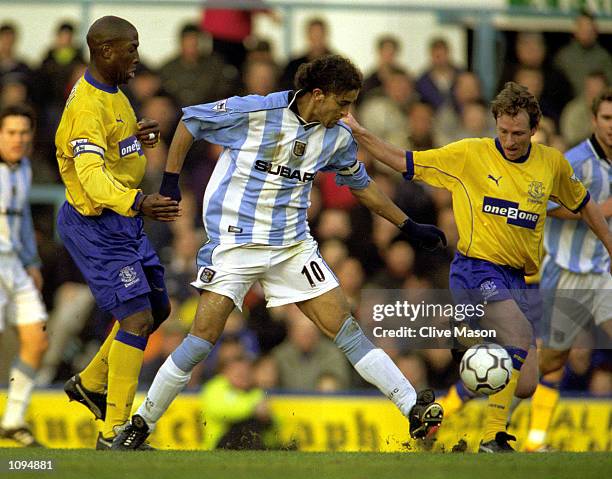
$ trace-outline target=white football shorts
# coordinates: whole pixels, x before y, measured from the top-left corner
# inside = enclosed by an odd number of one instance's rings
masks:
[[[612,319],[612,278],[609,273],[601,274],[577,274],[564,269],[560,269],[559,278],[553,301],[553,306],[550,312],[550,332],[549,345],[552,349],[565,350],[570,349],[579,333],[583,330],[587,330],[594,325],[600,325],[604,322]]]
[[[231,298],[237,307],[242,310],[243,299],[255,281],[259,281],[264,291],[267,307],[275,307],[307,300],[321,295],[339,286],[337,278],[320,255],[316,241],[308,239],[289,246],[276,246],[249,244],[232,244],[204,245],[212,250],[212,254],[208,255],[210,264],[200,265],[196,280],[190,284],[199,289],[211,291]]]
[[[0,333],[4,330],[5,324],[18,326],[37,323],[47,320],[47,314],[39,292],[16,254],[12,253],[0,253]]]

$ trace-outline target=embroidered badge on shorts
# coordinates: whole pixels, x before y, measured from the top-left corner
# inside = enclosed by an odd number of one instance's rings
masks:
[[[126,288],[131,286],[139,282],[138,274],[136,270],[131,266],[126,266],[119,271],[119,276],[122,282]]]
[[[210,283],[214,277],[216,273],[215,271],[209,268],[203,268],[200,274],[200,280],[204,283]]]
[[[485,300],[485,302],[492,297],[498,294],[497,286],[494,282],[489,280],[484,282],[480,285],[480,289],[484,300]]]

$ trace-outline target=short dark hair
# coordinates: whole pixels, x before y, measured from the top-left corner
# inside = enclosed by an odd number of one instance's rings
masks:
[[[9,33],[16,34],[16,28],[13,23],[8,23],[8,22],[1,25],[0,26],[0,34]]]
[[[441,47],[446,48],[444,49],[449,50],[449,46],[448,42],[445,38],[441,37],[435,37],[430,41],[429,45],[429,49],[432,50],[436,48]]]
[[[391,44],[397,52],[398,51],[400,50],[400,43],[398,39],[394,36],[390,35],[383,35],[377,39],[377,50],[382,50],[382,49],[385,45],[386,44]]]
[[[599,111],[601,104],[605,102],[612,102],[612,87],[607,87],[598,95],[594,99],[592,103],[592,114],[596,117]]]
[[[578,13],[576,17],[576,21],[578,18],[587,18],[592,21],[594,22],[595,20],[595,16],[592,11],[587,8],[581,8],[578,12]]]
[[[534,95],[530,93],[526,87],[513,82],[507,82],[502,90],[491,103],[491,110],[495,119],[502,115],[508,115],[512,117],[516,116],[521,110],[525,110],[529,117],[530,128],[536,128],[542,115],[540,107]]]
[[[306,25],[306,29],[309,30],[314,26],[318,26],[322,28],[323,30],[327,31],[328,26],[326,22],[323,18],[319,17],[314,17],[310,19],[309,19]]]
[[[201,31],[197,25],[193,23],[187,23],[181,28],[180,33],[180,38],[182,39],[185,35],[195,33],[200,35]]]
[[[26,105],[12,105],[2,108],[0,111],[0,129],[4,128],[3,127],[3,123],[5,118],[11,116],[18,116],[27,117],[30,121],[31,130],[34,130],[36,122],[36,116],[33,109]]]
[[[65,31],[72,33],[74,33],[75,29],[74,25],[67,21],[66,22],[62,22],[58,27],[56,31],[58,33]]]
[[[300,65],[297,72],[294,81],[295,89],[311,92],[317,88],[321,89],[324,93],[333,93],[337,94],[354,90],[362,89],[363,76],[359,69],[349,60],[339,55],[325,55],[307,63]]]

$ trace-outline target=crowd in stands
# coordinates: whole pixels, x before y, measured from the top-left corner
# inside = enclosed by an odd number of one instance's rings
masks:
[[[235,94],[265,94],[281,89],[292,89],[292,79],[300,64],[331,52],[340,53],[329,42],[328,24],[320,18],[310,19],[306,25],[307,50],[284,65],[277,64],[270,41],[252,36],[249,17],[231,20],[241,30],[232,34],[217,28],[226,20],[204,17],[203,22],[184,25],[176,39],[176,55],[156,69],[142,59],[135,78],[124,88],[138,116],[158,120],[162,138],[158,148],[146,151],[148,163],[142,190],[149,193],[158,190],[168,147],[184,106],[218,100]],[[446,251],[431,253],[416,248],[398,234],[397,228],[357,204],[350,193],[336,185],[332,174],[317,175],[309,211],[310,230],[357,312],[364,289],[447,288],[448,270],[458,239],[448,192],[404,181],[401,176],[359,154],[373,178],[415,221],[439,225],[449,239]],[[494,123],[477,74],[453,63],[451,46],[443,36],[429,41],[429,65],[420,73],[397,61],[401,43],[391,35],[378,38],[376,68],[364,74],[365,81],[355,112],[365,127],[396,145],[413,150],[425,150],[467,137],[495,136]],[[207,362],[195,369],[190,386],[196,389],[222,371],[240,388],[243,381],[263,389],[331,392],[369,387],[355,374],[340,351],[293,305],[267,310],[261,290],[256,284],[246,298],[244,310],[232,313],[221,341]],[[499,77],[500,85],[509,79],[528,86],[539,100],[544,114],[539,139],[564,151],[590,135],[590,100],[612,81],[612,55],[599,44],[595,20],[586,14],[577,18],[573,38],[552,52],[543,33],[517,32]],[[59,183],[53,136],[72,85],[86,70],[84,51],[72,22],[59,25],[52,43],[40,65],[29,65],[17,56],[19,33],[11,23],[0,25],[0,107],[24,102],[34,105],[38,113],[36,140],[32,153],[35,184]],[[200,215],[203,193],[221,149],[201,141],[190,150],[182,177],[183,217],[173,224],[147,222],[147,231],[164,263],[173,312],[171,317],[149,341],[139,386],[146,387],[163,361],[187,333],[197,304],[196,291],[188,285],[195,276],[197,251],[206,239]],[[35,205],[34,210],[45,279],[44,297],[52,316],[49,325],[51,345],[41,377],[43,385],[61,381],[80,370],[110,327],[111,319],[97,310],[88,289],[61,244],[54,240],[53,218],[49,218],[49,209]],[[448,388],[457,378],[457,367],[447,349],[404,350],[401,341],[383,341],[382,345],[416,387]],[[612,393],[612,368],[609,352],[575,352],[566,375],[566,387],[603,395]],[[266,410],[258,394],[251,398],[259,420],[265,421]],[[226,388],[226,383],[215,383],[209,387]],[[273,12],[260,12],[279,20]]]

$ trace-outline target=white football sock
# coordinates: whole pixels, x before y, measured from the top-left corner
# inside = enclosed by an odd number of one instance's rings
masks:
[[[407,417],[411,408],[416,404],[416,391],[410,383],[391,359],[382,349],[373,349],[367,353],[364,357],[355,364],[355,368],[362,378],[374,385],[398,407],[403,415]]]
[[[25,425],[25,414],[28,407],[35,384],[36,371],[18,359],[11,368],[9,378],[8,394],[5,411],[2,421],[2,427],[6,429],[11,429],[23,426]]]
[[[170,355],[161,367],[157,373],[144,401],[140,406],[136,413],[144,418],[150,429],[153,430],[157,422],[167,409],[176,396],[185,388],[191,377],[191,372],[185,372],[176,366]]]

